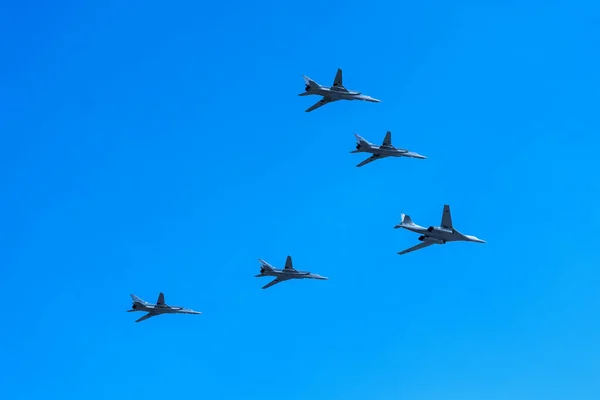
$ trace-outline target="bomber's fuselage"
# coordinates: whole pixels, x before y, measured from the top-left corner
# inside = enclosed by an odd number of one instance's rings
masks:
[[[374,154],[378,154],[386,156],[400,157],[408,152],[406,150],[374,145],[367,146],[360,144],[362,145],[357,146],[357,150],[368,153]]]
[[[327,88],[329,87],[321,87],[323,86],[314,88],[312,87],[307,90],[307,93],[317,95],[328,97],[335,100],[360,100],[372,102],[380,102],[380,100],[364,95],[359,92],[353,91],[348,91],[335,87]]]
[[[419,240],[424,241],[432,241],[438,243],[443,243],[453,241],[468,240],[465,236],[456,230],[439,227],[432,227],[426,228],[419,226],[405,226],[404,228],[413,232],[423,235]]]
[[[409,151],[404,149],[400,149],[389,146],[381,146],[370,144],[366,144],[364,142],[357,144],[356,149],[360,152],[375,154],[387,157],[408,157],[412,158],[425,159],[426,157],[414,152]]]
[[[278,269],[272,269],[264,268],[258,276],[269,276],[280,277],[290,279],[326,279],[319,275],[315,274],[305,271],[285,271]]]
[[[132,307],[132,311],[139,311],[152,313],[156,314],[175,313],[199,313],[192,310],[189,310],[182,307],[176,306],[166,306],[154,305],[148,304],[134,303]]]

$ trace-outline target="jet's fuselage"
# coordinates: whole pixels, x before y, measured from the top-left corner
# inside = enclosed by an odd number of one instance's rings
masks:
[[[313,274],[309,272],[305,271],[286,271],[274,269],[270,270],[265,268],[258,276],[269,276],[280,277],[290,279],[326,279],[317,274]]]
[[[426,228],[419,226],[405,226],[404,228],[413,232],[423,235],[423,237],[418,239],[424,241],[428,240],[441,243],[452,241],[463,240],[463,235],[458,232],[454,230],[440,227],[432,227]]]
[[[332,88],[322,87],[317,88],[310,88],[307,92],[310,94],[318,95],[328,97],[335,100],[360,100],[374,102],[380,102],[380,100],[371,97],[366,95],[362,95],[360,92],[352,91],[347,91],[333,87]]]
[[[182,307],[174,306],[168,306],[146,305],[138,303],[135,303],[132,307],[132,311],[140,311],[153,313],[157,314],[172,313],[183,313],[181,312],[190,313],[196,313],[191,310],[188,310]]]
[[[393,148],[373,145],[369,146],[360,145],[358,149],[359,151],[373,154],[377,154],[387,156],[400,157],[408,152],[405,150]]]

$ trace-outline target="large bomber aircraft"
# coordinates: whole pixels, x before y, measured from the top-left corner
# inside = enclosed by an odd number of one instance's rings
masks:
[[[359,100],[371,102],[382,102],[379,100],[355,91],[350,91],[343,86],[342,77],[342,70],[338,69],[332,86],[330,87],[323,86],[308,77],[303,75],[305,82],[305,92],[299,94],[299,96],[318,95],[324,97],[312,106],[305,110],[305,112],[310,112],[328,103],[340,100]]]
[[[459,241],[464,241],[482,243],[486,242],[474,236],[463,234],[456,230],[453,226],[449,205],[444,205],[442,218],[440,227],[432,226],[426,228],[415,224],[409,215],[401,214],[401,223],[393,228],[403,228],[422,235],[418,238],[422,243],[397,253],[401,255],[427,247],[433,244],[444,244],[448,242]]]
[[[135,312],[139,311],[148,313],[134,322],[139,322],[158,315],[165,314],[201,314],[201,312],[196,311],[177,306],[171,306],[166,304],[164,298],[164,294],[160,292],[156,304],[152,304],[143,300],[134,294],[130,295],[133,302],[132,309],[126,311],[129,312]]]
[[[275,268],[265,261],[259,258],[261,265],[260,273],[254,277],[273,276],[277,278],[265,285],[262,289],[266,289],[278,283],[292,279],[307,279],[328,280],[328,278],[306,271],[299,271],[293,268],[291,256],[288,255],[286,261],[284,269],[279,269]]]
[[[355,134],[357,142],[356,149],[350,152],[353,153],[358,153],[363,152],[370,153],[373,155],[356,165],[356,167],[360,167],[373,161],[387,157],[407,157],[421,159],[426,159],[426,157],[414,152],[409,151],[405,149],[397,148],[392,145],[391,131],[387,131],[382,144],[380,146],[372,144],[357,134]]]

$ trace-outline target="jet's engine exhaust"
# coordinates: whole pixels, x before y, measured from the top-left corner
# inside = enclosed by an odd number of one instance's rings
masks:
[[[421,235],[418,239],[419,241],[432,242],[438,244],[445,244],[445,241],[441,239],[427,236],[423,235]]]

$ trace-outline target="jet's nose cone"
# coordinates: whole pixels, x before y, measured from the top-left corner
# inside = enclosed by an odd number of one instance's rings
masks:
[[[402,227],[402,225],[400,224],[398,224],[394,226],[394,229],[397,229]]]
[[[483,240],[471,235],[467,235],[466,237],[471,241],[479,243],[485,243],[487,242]]]

